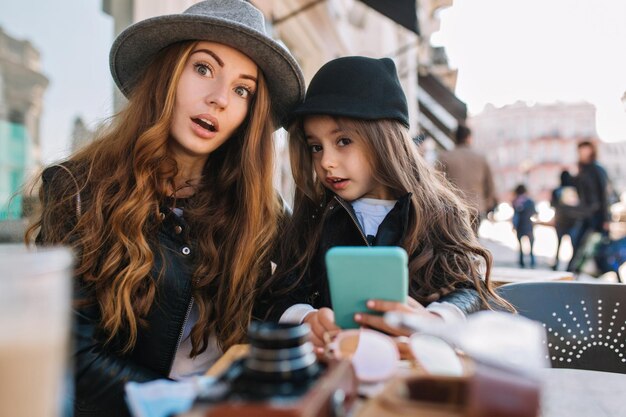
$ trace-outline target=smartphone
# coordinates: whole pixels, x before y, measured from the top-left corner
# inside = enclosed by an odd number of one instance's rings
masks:
[[[378,299],[406,303],[408,291],[408,257],[406,251],[400,247],[368,247],[360,246],[358,247],[334,247],[327,252],[325,257],[332,307],[334,311],[336,324],[343,329],[360,327],[354,320],[354,314],[360,312],[379,314],[366,308],[366,302],[371,299]]]

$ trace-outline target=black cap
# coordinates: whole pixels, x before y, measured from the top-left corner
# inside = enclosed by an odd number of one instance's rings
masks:
[[[331,61],[321,67],[312,79],[307,91],[305,99],[292,111],[290,119],[306,115],[324,115],[341,116],[367,120],[386,119],[394,119],[409,127],[408,107],[405,95],[400,84],[394,62],[388,58],[376,59],[360,56],[341,57]]]

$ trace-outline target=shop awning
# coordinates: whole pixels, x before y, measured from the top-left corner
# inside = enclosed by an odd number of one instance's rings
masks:
[[[417,0],[360,0],[365,4],[378,12],[391,19],[400,25],[410,30],[419,35],[419,30],[417,14]],[[301,13],[306,11],[318,4],[327,0],[312,0],[284,16],[273,19],[272,24],[277,25],[282,23]]]
[[[387,0],[360,0],[365,4],[404,27],[420,36],[417,14],[417,0],[395,0],[391,1]]]
[[[436,141],[445,149],[452,149],[454,146],[454,138],[456,130],[459,124],[464,123],[467,117],[467,105],[462,101],[433,74],[427,74],[418,74],[418,93],[419,117],[419,125],[421,130]]]

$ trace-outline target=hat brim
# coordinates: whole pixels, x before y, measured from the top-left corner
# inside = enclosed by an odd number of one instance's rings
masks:
[[[264,74],[272,100],[274,113],[279,123],[283,124],[291,108],[304,97],[305,86],[302,74],[296,61],[286,49],[264,34],[237,23],[207,16],[180,14],[154,17],[132,25],[119,35],[112,46],[109,58],[111,74],[116,84],[123,94],[128,97],[144,68],[159,51],[176,42],[190,40],[210,41],[227,45],[237,49],[252,59]]]

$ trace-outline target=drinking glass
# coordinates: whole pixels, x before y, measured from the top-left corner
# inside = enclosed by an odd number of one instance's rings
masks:
[[[69,365],[69,344],[71,308],[71,283],[73,259],[71,250],[62,247],[29,249],[23,245],[1,244],[0,249],[0,416],[23,417],[59,417],[66,413],[67,396],[70,390]]]

